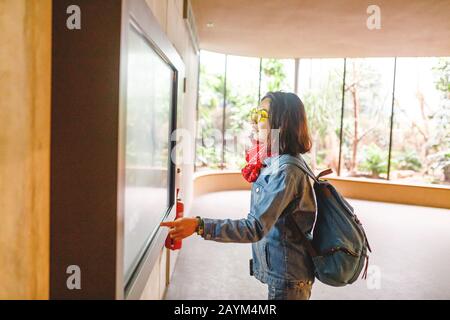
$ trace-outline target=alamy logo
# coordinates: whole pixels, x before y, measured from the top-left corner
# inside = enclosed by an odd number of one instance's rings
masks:
[[[67,8],[66,14],[71,15],[67,18],[66,25],[69,30],[80,30],[81,28],[81,10],[79,6],[75,5],[72,5]]]
[[[367,18],[366,24],[369,30],[373,30],[377,29],[377,30],[381,29],[381,10],[379,6],[377,5],[371,5],[367,7],[367,14],[371,15]]]
[[[66,281],[66,285],[69,290],[81,290],[81,270],[79,266],[75,265],[71,265],[67,267],[66,272],[69,276]]]

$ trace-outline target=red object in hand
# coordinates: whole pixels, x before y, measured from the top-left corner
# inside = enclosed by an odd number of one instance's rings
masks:
[[[170,236],[168,235],[165,242],[165,247],[168,249],[173,250],[177,250],[181,249],[182,245],[182,240],[178,240],[176,241],[170,238]],[[184,216],[184,204],[179,196],[179,189],[177,190],[176,211],[176,217],[175,219],[183,218]]]
[[[247,181],[251,183],[256,181],[260,173],[261,169],[263,165],[262,161],[268,157],[271,157],[271,153],[267,151],[267,147],[266,144],[263,144],[256,140],[254,140],[252,145],[246,152],[246,158],[247,164],[241,171],[243,176]]]

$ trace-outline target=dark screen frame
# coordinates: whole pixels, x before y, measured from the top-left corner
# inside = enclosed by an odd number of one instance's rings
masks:
[[[168,207],[161,221],[175,219],[175,192],[176,188],[175,183],[176,168],[175,163],[175,153],[172,153],[175,147],[175,141],[172,140],[172,134],[177,129],[178,97],[182,92],[182,84],[179,80],[184,78],[184,64],[176,51],[168,40],[166,36],[159,27],[155,18],[150,17],[150,13],[147,6],[144,1],[136,1],[130,0],[124,2],[124,14],[122,30],[128,34],[130,27],[134,29],[155,52],[173,71],[170,126],[168,137],[169,152],[168,167]],[[125,283],[125,297],[128,299],[138,299],[145,287],[149,275],[159,256],[161,247],[164,242],[167,235],[167,230],[157,228],[148,239],[146,246],[138,264],[131,276]],[[125,149],[126,133],[124,129],[120,140],[123,158]],[[122,51],[128,52],[127,43],[124,36],[122,44],[123,46]],[[126,127],[126,110],[120,113],[124,117],[121,121]],[[121,173],[125,174],[124,161],[125,159],[121,159]],[[127,66],[126,55],[123,55],[122,65]],[[124,88],[121,88],[121,92],[126,95]],[[125,71],[121,76],[126,77]],[[127,108],[123,104],[121,108]],[[121,100],[126,102],[126,98]],[[120,188],[125,188],[124,184]],[[126,177],[122,177],[123,181]],[[121,208],[123,211],[123,203]]]

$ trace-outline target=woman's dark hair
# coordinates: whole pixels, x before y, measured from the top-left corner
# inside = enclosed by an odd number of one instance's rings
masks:
[[[275,129],[279,129],[279,154],[289,154],[295,156],[295,155],[307,153],[311,149],[312,145],[308,127],[306,114],[304,106],[301,100],[295,93],[279,92],[270,92],[265,95],[261,101],[266,99],[270,99],[269,119],[269,130]],[[271,146],[273,142],[270,132],[268,135],[268,145]]]

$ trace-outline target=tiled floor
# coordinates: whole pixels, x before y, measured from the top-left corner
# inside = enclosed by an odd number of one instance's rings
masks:
[[[367,232],[373,251],[370,260],[369,281],[359,280],[351,286],[335,288],[316,282],[313,288],[312,299],[450,299],[450,210],[356,200],[350,200]],[[167,291],[166,299],[227,299],[231,300],[250,299],[266,299],[268,287],[249,275],[248,261],[251,255],[251,248],[249,244],[224,244],[204,240],[196,235],[184,241],[175,269],[172,282]],[[214,218],[241,218],[247,215],[250,195],[248,191],[232,191],[204,195],[195,200],[191,214]]]

